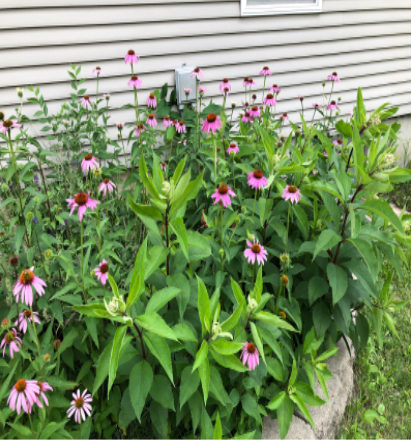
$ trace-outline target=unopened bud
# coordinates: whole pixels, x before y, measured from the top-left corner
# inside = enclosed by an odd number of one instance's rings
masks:
[[[94,175],[94,176],[99,177],[103,174],[101,173],[103,173],[101,168],[99,167],[95,167],[92,171]]]
[[[1,323],[1,326],[3,330],[8,330],[9,326],[10,328],[11,323],[9,319],[8,318],[4,318]]]
[[[5,183],[4,182],[1,186],[1,189],[4,191],[8,190],[8,185]]]
[[[24,97],[23,96],[24,89],[22,88],[16,88],[17,93],[20,98]]]
[[[37,196],[33,199],[36,204],[38,204],[40,200],[39,201],[39,196],[38,198]]]
[[[49,353],[46,353],[43,357],[44,362],[46,362],[46,363],[50,361],[51,357]]]
[[[9,259],[9,264],[13,267],[14,267],[18,266],[19,262],[19,257],[16,255],[12,255]]]
[[[288,287],[289,283],[289,279],[288,278],[285,274],[280,277],[280,281],[283,286]]]
[[[240,217],[237,216],[235,219],[235,223],[239,223],[241,221]]]
[[[279,315],[280,315],[281,318],[285,320],[287,317],[288,316],[284,313],[286,312],[280,311]]]
[[[47,260],[51,260],[53,256],[53,254],[52,250],[49,249],[45,251],[44,255],[46,259]]]
[[[26,216],[27,220],[33,220],[34,216],[34,214],[32,212],[28,212]]]
[[[61,340],[58,339],[54,341],[53,344],[54,350],[56,351],[60,348],[61,344]]]
[[[165,195],[169,195],[170,194],[171,186],[169,182],[168,181],[164,181],[162,184],[162,190]]]
[[[224,255],[224,249],[220,248],[219,253],[222,258]]]

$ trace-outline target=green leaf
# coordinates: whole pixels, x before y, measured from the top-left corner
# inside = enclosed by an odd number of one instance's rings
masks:
[[[252,322],[250,322],[251,333],[253,337],[253,339],[264,362],[265,363],[266,362],[264,352],[261,336],[258,329],[254,323]]]
[[[145,265],[145,269],[144,280],[147,280],[166,260],[167,256],[169,253],[168,249],[161,246],[154,246],[150,248],[150,252]]]
[[[251,316],[261,321],[279,328],[282,328],[289,331],[297,332],[298,331],[284,320],[275,315],[272,314],[268,312],[261,311]]]
[[[150,390],[153,380],[153,372],[151,367],[149,363],[144,360],[143,361],[135,365],[131,371],[129,383],[130,397],[131,402],[137,418],[141,424],[141,414],[143,410],[146,400],[148,394]]]
[[[180,410],[191,396],[196,392],[198,388],[200,383],[200,379],[199,372],[196,370],[192,372],[191,366],[187,366],[182,372],[181,376],[180,393]]]
[[[327,306],[324,302],[319,302],[314,306],[313,313],[313,319],[314,325],[316,332],[318,338],[321,338],[325,333],[329,326],[331,322],[331,315],[329,310]]]
[[[68,348],[72,346],[74,342],[78,337],[79,336],[78,332],[76,328],[73,328],[64,338],[59,349],[59,353],[60,355]]]
[[[303,415],[310,423],[313,427],[314,429],[315,427],[314,422],[305,404],[301,398],[297,395],[295,394],[291,394],[293,395],[290,395],[291,400],[297,405]]]
[[[289,430],[293,416],[293,404],[289,396],[286,394],[283,404],[278,407],[277,411],[277,415],[281,438],[284,439],[286,436]]]
[[[378,272],[378,265],[376,256],[374,252],[373,247],[367,240],[359,238],[353,238],[346,240],[353,244],[356,248],[364,260],[368,267],[372,277],[375,282],[377,280]]]
[[[241,397],[242,408],[246,413],[247,414],[255,419],[259,425],[262,425],[262,419],[260,414],[258,410],[258,406],[256,398],[247,393]]]
[[[185,324],[176,324],[172,329],[175,335],[178,340],[186,341],[197,342],[197,338],[189,326]]]
[[[47,439],[49,438],[56,432],[60,429],[64,427],[68,420],[65,420],[59,423],[53,422],[49,422],[48,424],[42,432],[39,438],[42,439]]]
[[[205,405],[206,405],[209,393],[210,385],[210,369],[208,357],[200,364],[198,368],[198,372],[200,377],[201,382],[203,391]]]
[[[211,327],[210,316],[210,302],[207,290],[203,281],[197,275],[198,291],[198,306],[199,316],[202,328],[202,332],[203,336],[210,331]]]
[[[218,363],[222,366],[226,368],[234,370],[234,371],[243,372],[249,371],[247,367],[245,367],[237,357],[233,355],[222,355],[213,350],[210,350],[211,353],[215,361]]]
[[[208,353],[208,344],[206,340],[203,340],[202,344],[196,355],[196,358],[194,364],[192,368],[192,372],[194,372],[204,361],[207,357]]]
[[[110,391],[115,379],[117,372],[118,365],[120,357],[120,352],[123,341],[127,331],[128,327],[122,326],[117,329],[114,337],[111,351],[110,360],[109,373],[108,394],[109,396]]]
[[[155,401],[159,403],[165,408],[175,411],[173,391],[172,392],[171,384],[167,377],[163,375],[154,375],[154,380],[150,390],[150,395]]]
[[[267,404],[267,408],[271,410],[277,410],[283,403],[287,395],[285,391],[283,391],[278,394]]]
[[[259,204],[259,211],[261,226],[264,227],[264,223],[268,218],[272,210],[274,201],[273,199],[265,199],[264,197],[260,197],[258,202]]]
[[[227,355],[234,354],[241,350],[244,344],[243,343],[239,343],[227,341],[222,339],[220,339],[211,343],[211,346],[214,350],[223,355]]]
[[[330,262],[327,266],[327,274],[332,291],[333,301],[334,304],[338,303],[338,302],[345,294],[347,290],[348,286],[348,279],[346,271],[342,268]]]
[[[27,427],[20,424],[16,423],[7,422],[8,425],[13,429],[23,436],[26,437],[31,437],[32,435],[31,430]]]
[[[135,318],[136,323],[150,332],[156,334],[165,338],[171,339],[177,341],[177,339],[172,330],[166,323],[162,317],[156,313],[148,313],[139,316]]]
[[[388,203],[382,200],[378,199],[368,200],[365,204],[359,206],[358,209],[363,209],[373,213],[381,217],[386,221],[391,223],[391,225],[401,233],[404,233],[403,229],[402,224],[399,218]]]
[[[284,377],[283,376],[283,369],[279,361],[278,360],[271,357],[267,357],[266,360],[267,370],[270,375],[274,377],[277,381],[282,382],[283,382]]]
[[[292,371],[290,377],[289,381],[288,386],[291,387],[293,386],[297,377],[297,367],[295,359],[293,359]]]
[[[129,294],[127,299],[126,308],[127,310],[137,301],[144,290],[145,268],[147,252],[147,237],[140,247],[139,251],[138,251],[133,271]]]
[[[118,292],[118,287],[113,277],[109,274],[108,275],[108,279],[113,292],[115,297],[118,299],[120,299],[119,290]]]
[[[238,284],[239,283],[235,282],[233,278],[231,278],[231,286],[236,300],[238,304],[239,305],[243,306],[245,311],[245,309],[247,304],[246,301],[245,297],[242,290]]]
[[[160,290],[154,293],[150,299],[147,305],[145,313],[147,314],[150,313],[157,312],[179,294],[181,291],[180,289],[173,287],[169,287]]]
[[[168,418],[168,410],[160,404],[153,400],[150,405],[149,412],[152,424],[155,428],[158,433],[159,437],[157,438],[166,438],[168,433],[168,427],[169,423]]]
[[[188,247],[188,242],[187,233],[184,222],[182,218],[178,218],[171,221],[170,225],[174,233],[176,234],[180,247],[184,254],[188,262],[190,261]]]
[[[213,435],[213,439],[216,439],[221,440],[222,438],[222,428],[220,416],[218,411],[217,410],[217,414],[215,427]]]
[[[173,219],[173,217],[183,205],[184,205],[190,200],[194,199],[202,186],[203,182],[203,178],[204,170],[196,179],[188,184],[185,188],[181,195],[177,198],[171,201],[172,205],[170,211],[170,219]],[[181,180],[180,183],[181,185]]]
[[[229,331],[236,326],[241,316],[243,310],[243,306],[239,304],[231,316],[225,321],[221,324],[221,327],[223,332],[227,332]]]
[[[310,306],[319,298],[320,298],[326,294],[327,294],[329,288],[328,284],[324,278],[318,276],[314,276],[309,280],[308,294]]]
[[[139,173],[142,181],[146,189],[154,199],[159,199],[159,194],[151,178],[148,177],[148,171],[146,163],[144,157],[144,155],[141,155],[139,170]]]
[[[163,338],[152,333],[145,333],[143,338],[147,345],[151,353],[157,358],[169,377],[171,382],[174,384],[173,378],[173,374],[171,360],[171,354],[170,349],[167,343]]]
[[[323,250],[326,250],[331,249],[338,244],[341,240],[342,239],[340,235],[339,235],[334,231],[330,229],[325,229],[327,230],[322,231],[319,237],[317,242],[315,251],[313,257],[313,261],[319,253]]]

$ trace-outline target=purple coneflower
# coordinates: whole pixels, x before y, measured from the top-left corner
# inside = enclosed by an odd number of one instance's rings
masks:
[[[321,108],[322,107],[321,104],[315,103],[313,103],[312,106],[315,110],[316,108],[316,110]]]
[[[333,110],[337,110],[339,107],[337,103],[334,100],[330,102],[331,103],[327,105],[327,109],[332,111]]]
[[[296,186],[292,185],[287,185],[284,189],[282,194],[282,198],[287,201],[288,200],[290,200],[292,204],[294,203],[298,203],[302,197],[302,196],[299,190]]]
[[[218,130],[221,128],[221,121],[219,117],[214,113],[209,113],[205,121],[203,122],[202,129],[203,133],[207,133],[207,134],[211,131],[213,134]]]
[[[149,108],[155,108],[157,106],[157,102],[156,97],[154,94],[155,93],[150,93],[147,99],[147,104]]]
[[[104,99],[106,99],[108,101],[111,97],[111,95],[107,93],[103,94]]]
[[[252,116],[251,116],[249,111],[246,111],[244,115],[241,117],[241,121],[244,123],[252,123],[253,121],[253,120]]]
[[[227,88],[228,88],[230,92],[231,90],[231,86],[229,82],[228,78],[224,78],[220,84],[219,87],[219,88],[222,93],[224,89]]]
[[[90,170],[92,170],[98,166],[98,159],[90,154],[86,154],[84,158],[81,163],[81,168],[83,172],[83,173],[87,174]]]
[[[228,87],[225,87],[222,91],[224,97],[227,98],[229,96],[230,90]]]
[[[31,307],[33,303],[33,293],[32,289],[33,287],[40,297],[45,293],[44,288],[48,286],[43,280],[35,275],[33,271],[34,270],[34,266],[29,269],[26,269],[22,271],[17,281],[13,287],[13,294],[16,298],[16,302],[20,301],[19,300],[19,296],[21,293],[21,299],[26,305]]]
[[[109,266],[108,262],[104,259],[99,265],[100,266],[94,269],[94,274],[95,274],[97,278],[103,284],[101,285],[105,285],[108,279],[108,276]]]
[[[101,193],[101,191],[104,195],[105,197],[107,195],[107,191],[111,194],[116,186],[110,179],[106,178],[100,183],[99,188],[99,193]]]
[[[138,77],[138,76],[133,75],[129,81],[128,84],[129,87],[133,87],[137,89],[141,87],[142,86],[142,82]]]
[[[241,357],[243,364],[244,365],[248,364],[248,366],[249,370],[253,371],[259,364],[259,353],[257,348],[254,344],[246,342],[243,343],[245,344],[242,349]]]
[[[333,144],[337,146],[342,147],[343,144],[343,140],[339,138],[335,140],[334,139]]]
[[[20,331],[24,334],[26,333],[27,329],[27,324],[26,317],[29,323],[31,323],[34,319],[34,323],[41,324],[41,322],[36,311],[32,313],[29,309],[26,310],[20,313],[17,320],[16,320],[14,325],[18,326],[19,331]]]
[[[297,96],[300,101],[303,101],[305,97],[305,95],[299,95]]]
[[[160,164],[161,168],[164,172],[167,170],[167,166],[165,162],[161,162]]]
[[[272,71],[268,68],[270,67],[265,66],[260,73],[260,75],[266,76],[271,75],[272,75]]]
[[[337,73],[338,72],[333,72],[332,74],[327,77],[328,81],[339,82],[340,82],[340,79]]]
[[[283,121],[288,120],[289,120],[289,117],[287,113],[284,113],[278,118]]]
[[[254,106],[249,110],[249,113],[252,117],[257,118],[255,117],[260,117],[261,115],[260,111],[258,106]]]
[[[85,95],[82,99],[81,104],[83,108],[87,109],[91,109],[93,101],[91,99],[88,95]]]
[[[18,337],[18,333],[15,329],[12,329],[8,330],[2,341],[0,345],[0,350],[3,346],[3,358],[5,355],[5,351],[7,346],[9,347],[10,355],[10,356],[13,360],[14,356],[14,352],[19,352],[19,347],[22,343],[21,338]]]
[[[268,183],[267,179],[264,177],[262,171],[258,169],[257,169],[253,172],[248,174],[248,185],[255,189],[262,189],[266,187]]]
[[[8,398],[7,403],[12,410],[17,410],[17,414],[20,414],[22,408],[26,413],[31,413],[31,410],[34,404],[37,403],[38,397],[40,390],[38,383],[34,380],[19,379],[13,387]]]
[[[254,263],[257,262],[259,266],[260,264],[264,265],[264,261],[267,261],[267,257],[268,253],[263,246],[259,244],[258,240],[256,241],[254,237],[253,239],[253,243],[251,243],[248,239],[246,242],[249,247],[249,248],[244,251],[244,257],[247,259],[248,263],[256,264]]]
[[[140,138],[142,133],[146,131],[146,126],[142,123],[141,122],[134,126],[136,135]]]
[[[139,59],[139,57],[135,52],[134,50],[129,50],[126,55],[125,58],[125,63],[128,64],[132,65],[133,64],[137,64]]]
[[[89,192],[87,194],[83,192],[80,192],[74,196],[74,199],[65,199],[68,203],[68,207],[71,208],[70,217],[76,208],[78,208],[78,214],[81,222],[88,207],[92,210],[96,209],[96,208],[99,203],[100,202],[90,199]]]
[[[189,88],[185,88],[183,89],[186,96],[187,98],[188,96],[192,91],[193,90]]]
[[[267,94],[267,95],[263,100],[263,104],[267,105],[268,107],[272,107],[277,105],[277,103],[275,99],[273,94]]]
[[[186,132],[186,127],[183,121],[181,119],[177,124],[176,126],[177,132],[181,134]]]
[[[115,124],[119,131],[120,131],[124,128],[125,124],[124,122],[116,122]]]
[[[276,84],[274,84],[274,85],[270,87],[270,91],[272,91],[276,93],[280,93],[281,92],[281,88]]]
[[[202,86],[200,86],[199,85],[198,90],[199,93],[201,98],[206,92],[206,87]]]
[[[73,416],[75,421],[80,424],[82,419],[85,421],[87,416],[91,416],[92,406],[89,404],[92,402],[92,398],[91,394],[87,394],[87,389],[84,390],[82,394],[80,394],[80,390],[78,388],[77,392],[72,394],[74,400],[70,402],[72,406],[71,406],[67,412],[69,418]]]
[[[13,129],[17,129],[21,128],[21,124],[19,124],[11,120],[4,120],[0,128],[0,130],[3,134],[7,135],[9,130]]]
[[[199,80],[204,76],[202,71],[201,69],[197,67],[190,73],[191,77],[196,78]]]
[[[252,87],[251,86],[256,84],[252,78],[248,78],[248,86]]]
[[[93,71],[93,75],[98,77],[101,76],[105,76],[104,72],[102,70],[98,65]]]
[[[149,126],[153,128],[156,126],[157,126],[157,122],[153,114],[151,112],[148,116],[147,121],[146,121]]]
[[[53,391],[53,389],[47,382],[43,382],[37,381],[37,385],[39,386],[40,391],[38,397],[38,398],[41,397],[42,398],[45,405],[48,406],[49,406],[48,398],[47,397],[45,393],[45,391]],[[36,403],[41,407],[43,406],[41,405],[38,400]]]
[[[172,121],[170,119],[170,115],[169,117],[168,115],[164,117],[163,121],[163,125],[166,129],[167,128],[172,125]]]
[[[228,154],[233,154],[235,155],[240,151],[238,145],[234,143],[231,143],[228,148],[227,151]]]
[[[230,197],[236,197],[236,195],[232,189],[226,185],[224,184],[220,184],[217,189],[215,193],[211,196],[211,198],[215,199],[214,204],[214,205],[219,204],[220,200],[224,207],[231,206],[231,201]]]

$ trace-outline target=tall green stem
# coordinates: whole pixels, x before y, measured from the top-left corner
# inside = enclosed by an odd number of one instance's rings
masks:
[[[217,183],[217,153],[215,141],[214,134],[212,131],[213,152],[214,154],[214,175],[215,183]]]
[[[287,220],[287,227],[286,244],[286,253],[288,253],[288,241],[289,229],[290,217],[291,203],[289,203],[288,215]]]

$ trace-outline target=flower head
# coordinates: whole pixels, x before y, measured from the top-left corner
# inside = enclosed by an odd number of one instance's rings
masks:
[[[157,107],[157,103],[156,96],[155,97],[154,93],[150,93],[147,99],[147,105],[149,108],[153,108]]]
[[[186,96],[188,97],[188,96],[192,91],[193,90],[189,88],[185,88],[183,89]]]
[[[110,179],[106,178],[100,183],[99,188],[99,193],[101,193],[101,191],[104,195],[105,197],[107,195],[107,191],[111,194],[116,186]]]
[[[334,100],[332,101],[327,105],[327,109],[330,110],[335,110],[339,108],[338,104]]]
[[[18,255],[12,255],[9,259],[9,264],[13,267],[17,267],[19,263],[19,259]]]
[[[108,276],[109,266],[108,262],[104,259],[99,265],[100,266],[94,269],[94,273],[103,285],[105,285],[108,279]]]
[[[22,408],[25,413],[31,413],[31,410],[34,404],[38,402],[38,396],[40,392],[40,388],[36,380],[30,380],[20,379],[13,386],[7,401],[7,403],[12,410],[17,410],[17,413],[20,414]],[[42,406],[41,404],[38,406]]]
[[[251,86],[256,84],[254,80],[252,78],[248,78],[248,86],[252,87]]]
[[[27,329],[27,324],[26,317],[28,321],[28,322],[32,322],[34,319],[34,323],[41,324],[41,322],[36,311],[32,313],[29,309],[26,310],[20,313],[17,320],[16,320],[14,325],[18,326],[19,331],[20,331],[24,334],[26,333]]]
[[[153,128],[156,126],[157,126],[157,122],[153,114],[151,112],[148,116],[147,121],[146,121],[149,126]]]
[[[104,72],[102,70],[98,65],[93,71],[94,72],[92,72],[94,76],[100,77],[101,76],[105,76]]]
[[[198,90],[199,93],[201,98],[206,92],[206,87],[202,86],[200,86],[199,85]]]
[[[244,256],[248,261],[248,263],[252,263],[253,265],[257,261],[258,265],[263,264],[264,266],[264,261],[267,261],[267,255],[268,253],[263,246],[259,244],[258,240],[256,241],[254,237],[253,239],[253,243],[251,243],[248,239],[246,244],[250,247],[244,250]]]
[[[267,105],[268,107],[272,107],[277,105],[277,103],[275,99],[273,94],[269,93],[263,100],[263,104]]]
[[[315,110],[316,108],[316,110],[321,108],[322,107],[321,104],[315,103],[313,103],[312,106]]]
[[[261,115],[260,111],[258,106],[254,106],[249,110],[249,113],[252,117],[257,118],[255,117],[260,117]]]
[[[21,124],[19,124],[11,120],[4,120],[0,126],[0,130],[3,134],[7,135],[9,130],[13,129],[17,129],[21,128]]]
[[[292,185],[287,185],[282,194],[282,198],[287,201],[288,200],[290,200],[292,204],[294,203],[298,203],[302,197],[300,191],[296,186]]]
[[[172,125],[172,120],[171,122],[170,115],[169,117],[168,115],[164,117],[163,121],[163,125],[166,129],[167,128]]]
[[[243,365],[248,365],[249,370],[253,371],[259,364],[259,353],[257,348],[254,344],[246,342],[244,342],[244,346],[242,348],[242,352],[240,357],[242,360]]]
[[[70,402],[72,406],[68,409],[67,413],[69,418],[73,416],[75,421],[80,424],[82,420],[85,421],[87,416],[91,415],[92,408],[90,404],[92,402],[92,398],[91,394],[87,394],[87,389],[84,390],[82,394],[80,394],[80,389],[78,389],[77,392],[72,394],[74,400]]]
[[[227,88],[228,88],[230,92],[231,90],[231,86],[229,82],[228,78],[224,78],[220,84],[219,87],[219,88],[222,93],[224,89]]]
[[[107,93],[103,94],[104,99],[106,99],[108,101],[111,97],[111,95]]]
[[[167,166],[165,162],[161,162],[160,164],[161,168],[164,172],[167,170]]]
[[[214,113],[209,113],[211,114],[208,114],[206,119],[203,123],[202,129],[203,133],[207,133],[207,134],[211,131],[213,134],[218,130],[221,128],[221,121],[219,117]]]
[[[224,207],[231,206],[231,201],[230,196],[232,197],[236,197],[236,195],[232,189],[225,184],[220,184],[217,189],[215,193],[210,197],[214,199],[215,199],[214,204],[219,204],[220,200]]]
[[[268,68],[270,67],[264,66],[260,73],[260,75],[266,76],[271,75],[272,75],[272,71]]]
[[[33,303],[33,293],[32,289],[33,287],[40,297],[45,293],[44,287],[47,287],[46,283],[40,278],[35,275],[33,271],[34,267],[29,268],[31,269],[26,269],[21,272],[19,278],[16,282],[13,287],[13,294],[16,298],[16,302],[20,301],[19,300],[19,296],[21,293],[21,300],[27,305],[31,307]]]
[[[247,87],[249,84],[249,79],[248,77],[244,77],[243,83],[243,87]]]
[[[240,151],[238,145],[234,143],[231,143],[228,148],[227,151],[228,154],[231,154],[235,155]]]
[[[283,121],[289,120],[289,117],[287,113],[284,113],[278,118]]]
[[[199,80],[204,77],[202,70],[199,68],[197,67],[190,73],[191,77],[196,78],[198,80]]]
[[[84,158],[81,163],[81,166],[83,173],[87,174],[88,172],[98,166],[98,159],[90,154],[86,154]]]
[[[328,81],[339,82],[340,82],[340,78],[338,76],[337,72],[333,72],[332,74],[327,77]]]
[[[281,284],[285,287],[288,287],[289,283],[289,279],[288,279],[287,275],[283,274],[280,278],[280,280]]]
[[[343,140],[339,138],[335,140],[334,139],[333,144],[337,146],[342,147],[343,144]]]
[[[146,126],[142,123],[141,122],[134,126],[136,135],[140,138],[142,133],[145,131],[146,131]]]
[[[91,109],[93,101],[91,100],[90,96],[86,95],[82,98],[81,104],[84,109]]]
[[[229,96],[230,90],[228,87],[224,87],[226,88],[223,88],[222,92],[224,97],[227,98]]]
[[[139,57],[135,52],[134,50],[129,50],[126,55],[125,58],[125,63],[128,64],[132,65],[133,64],[137,64],[139,59]]]
[[[128,86],[131,87],[138,89],[139,88],[142,86],[142,81],[136,76],[134,74],[128,82]]]
[[[89,198],[90,193],[80,192],[74,196],[74,199],[65,199],[68,203],[68,207],[71,208],[70,217],[76,208],[78,208],[78,214],[81,222],[88,207],[92,210],[96,209],[96,208],[99,203],[98,201],[93,200]]]
[[[183,121],[181,119],[177,124],[176,126],[177,132],[181,134],[186,132],[186,127]]]
[[[262,189],[267,186],[268,182],[266,178],[263,175],[262,171],[258,169],[257,169],[253,172],[248,174],[248,185],[255,189]]]
[[[276,84],[274,84],[274,85],[270,87],[270,91],[272,91],[278,94],[279,93],[281,92],[281,88]]]
[[[48,406],[49,404],[48,399],[45,393],[45,391],[53,391],[53,389],[47,382],[43,382],[37,381],[37,385],[38,385],[40,390],[38,398],[39,397],[41,397],[45,405]],[[40,407],[42,406],[40,405],[39,405]]]
[[[297,96],[300,101],[303,101],[305,97],[305,95],[299,95]]]
[[[18,334],[16,330],[12,328],[8,330],[3,339],[0,345],[0,348],[3,348],[3,356],[4,358],[5,354],[6,347],[9,347],[10,355],[10,356],[13,360],[14,356],[14,352],[19,352],[19,345],[20,347],[22,342],[20,337],[18,337]]]

